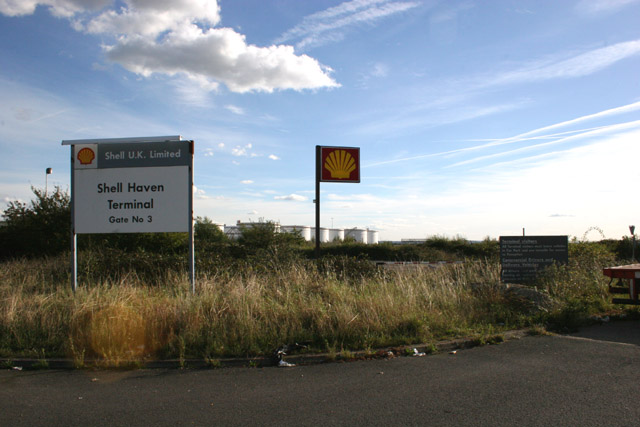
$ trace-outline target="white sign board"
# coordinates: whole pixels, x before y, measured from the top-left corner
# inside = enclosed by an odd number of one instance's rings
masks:
[[[74,188],[75,216],[75,230],[77,234],[90,233],[172,232],[189,232],[189,207],[188,192],[189,172],[188,167],[151,167],[147,168],[75,170]]]
[[[190,198],[192,189],[191,176],[192,155],[190,141],[164,141],[160,142],[134,142],[73,144],[73,184],[74,226],[76,234],[95,233],[185,232],[189,232],[192,219]]]

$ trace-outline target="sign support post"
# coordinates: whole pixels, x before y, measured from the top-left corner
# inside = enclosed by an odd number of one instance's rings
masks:
[[[77,288],[77,239],[75,229],[75,214],[74,191],[73,191],[75,183],[74,164],[74,151],[72,146],[70,159],[71,163],[71,173],[70,184],[71,188],[70,193],[71,221],[71,257],[70,261],[71,267],[71,287],[73,292],[75,293]]]
[[[193,165],[194,145],[194,141],[189,141],[189,149],[191,156],[191,161],[189,167],[189,182],[187,190],[189,193],[189,206],[188,210],[190,215],[189,222],[189,277],[191,284],[191,288],[192,294],[195,294],[195,258],[194,235],[194,224],[193,201]]]
[[[315,255],[317,259],[320,257],[320,192],[321,170],[321,146],[316,146],[316,171],[315,194],[315,198],[314,202],[315,204]]]

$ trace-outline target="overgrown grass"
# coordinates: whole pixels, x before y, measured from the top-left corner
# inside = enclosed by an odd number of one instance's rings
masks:
[[[67,257],[7,261],[0,267],[0,357],[72,357],[79,367],[96,358],[105,364],[118,366],[164,358],[216,360],[223,357],[267,355],[281,343],[310,342],[309,351],[350,351],[405,344],[429,342],[463,336],[497,336],[506,329],[550,323],[577,323],[594,312],[611,309],[601,268],[615,262],[611,254],[584,250],[572,256],[571,265],[549,270],[537,285],[558,300],[558,309],[552,312],[532,315],[504,296],[499,287],[499,264],[494,261],[473,261],[436,268],[417,268],[398,271],[379,270],[366,261],[342,257],[328,257],[319,262],[300,258],[281,260],[266,252],[261,262],[246,260],[234,265],[213,262],[198,274],[196,295],[191,294],[186,272],[179,266],[168,269],[143,259],[142,275],[123,262],[105,276],[99,262],[88,256],[81,266],[81,285],[75,294],[70,291]]]

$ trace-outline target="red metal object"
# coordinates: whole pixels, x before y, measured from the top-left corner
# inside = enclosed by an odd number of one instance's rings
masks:
[[[604,268],[602,273],[613,280],[619,278],[618,286],[614,286],[609,285],[609,293],[616,294],[626,293],[629,295],[629,299],[613,299],[613,303],[640,305],[639,295],[640,279],[640,264],[632,264],[628,265]],[[627,281],[629,287],[619,286],[622,283],[622,280]]]

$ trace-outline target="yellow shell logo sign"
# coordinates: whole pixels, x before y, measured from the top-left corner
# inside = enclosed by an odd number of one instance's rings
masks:
[[[337,179],[348,179],[352,171],[356,170],[356,163],[351,154],[344,150],[335,150],[328,155],[325,161],[324,167],[330,172],[332,178]]]
[[[85,147],[79,151],[77,155],[77,159],[79,160],[81,165],[88,165],[92,163],[92,162],[95,158],[95,154],[93,150]]]

